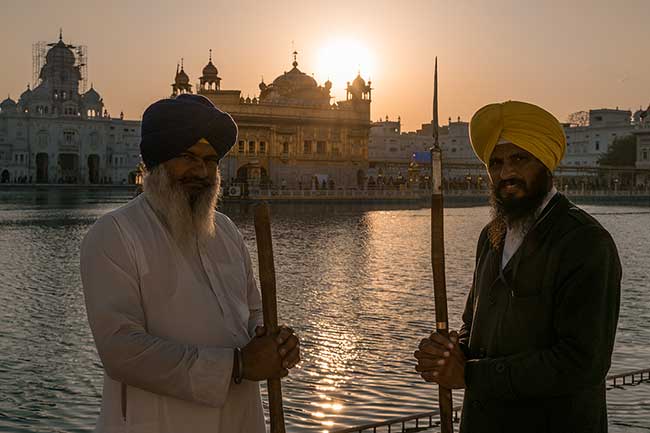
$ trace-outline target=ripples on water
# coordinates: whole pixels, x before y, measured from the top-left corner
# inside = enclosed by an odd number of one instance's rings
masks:
[[[369,206],[315,205],[281,205],[272,207],[273,229],[280,319],[295,328],[301,337],[303,362],[283,383],[288,431],[319,432],[424,411],[436,407],[436,388],[422,382],[414,371],[413,353],[420,339],[431,331],[434,316],[430,256],[428,209],[391,209]],[[126,201],[124,194],[84,194],[57,191],[48,193],[0,193],[0,324],[0,430],[12,432],[91,431],[98,413],[101,394],[101,368],[86,320],[78,266],[80,240],[97,217]],[[648,292],[650,288],[650,216],[647,208],[585,206],[614,235],[624,267],[622,307],[612,372],[649,367],[650,342]],[[451,327],[457,328],[473,269],[476,239],[488,216],[487,207],[445,209],[447,284]],[[650,428],[650,384],[629,389],[608,391],[611,426],[626,424]],[[256,267],[257,260],[251,208],[230,205],[223,209],[242,230]]]

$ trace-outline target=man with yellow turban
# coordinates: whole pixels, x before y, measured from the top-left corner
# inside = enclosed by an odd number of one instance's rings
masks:
[[[460,331],[450,333],[448,339],[436,333],[422,340],[415,355],[418,362],[416,369],[425,380],[453,389],[465,388],[460,433],[559,432],[607,432],[605,380],[610,364],[619,312],[621,267],[616,247],[610,235],[596,220],[573,204],[553,187],[553,172],[565,154],[566,142],[562,127],[555,117],[540,107],[522,102],[510,101],[485,106],[476,112],[470,123],[471,143],[478,157],[486,166],[490,180],[493,217],[479,237],[473,283],[468,295]]]

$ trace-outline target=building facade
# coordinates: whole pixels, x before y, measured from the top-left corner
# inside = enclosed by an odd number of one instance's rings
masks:
[[[614,140],[633,134],[635,126],[632,122],[632,112],[628,110],[610,109],[589,110],[589,118],[588,125],[580,126],[565,124],[564,128],[567,141],[567,149],[565,155],[560,164],[567,167],[597,167],[599,159],[607,153]]]
[[[636,168],[641,169],[650,169],[650,104],[646,110],[640,110],[635,114],[637,127],[634,132],[637,139],[637,149]]]
[[[16,102],[9,97],[0,103],[0,183],[28,183],[119,184],[134,183],[136,179],[136,168],[140,160],[139,151],[140,122],[111,118],[105,109],[102,97],[92,86],[87,92],[80,93],[81,65],[73,46],[65,43],[60,34],[58,42],[50,44],[41,69],[37,85],[32,89],[28,86]]]
[[[407,178],[413,155],[417,152],[429,151],[433,144],[433,137],[422,135],[412,132],[401,132],[401,118],[395,121],[391,120],[386,115],[386,119],[373,122],[370,131],[368,146],[368,158],[369,162],[368,179],[369,185],[392,185],[401,183]]]
[[[346,100],[331,103],[331,81],[319,86],[315,79],[301,71],[294,52],[293,66],[270,83],[260,82],[258,96],[243,98],[240,90],[227,90],[222,88],[222,80],[211,56],[200,77],[196,93],[207,97],[218,107],[232,116],[239,127],[238,142],[220,164],[222,177],[227,185],[238,185],[246,188],[273,187],[286,189],[365,188],[368,180],[368,140],[370,125],[371,84],[358,75],[347,87]],[[181,64],[172,85],[172,96],[193,91],[187,74]]]
[[[637,126],[634,132],[636,137],[636,149],[637,153],[636,164],[636,169],[642,169],[646,172],[639,173],[636,180],[637,185],[643,185],[647,188],[650,184],[650,104],[646,110],[640,110],[635,113],[635,123]]]

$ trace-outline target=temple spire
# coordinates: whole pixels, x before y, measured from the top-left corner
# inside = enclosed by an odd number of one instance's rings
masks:
[[[59,39],[59,41],[62,41],[62,28],[60,28]]]
[[[298,65],[297,58],[298,52],[294,50],[292,54],[293,54],[293,61],[292,65],[295,67],[299,66]]]

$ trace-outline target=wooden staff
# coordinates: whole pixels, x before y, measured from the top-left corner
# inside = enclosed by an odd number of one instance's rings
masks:
[[[270,223],[269,208],[265,202],[256,206],[254,216],[254,222],[256,235],[263,309],[264,325],[267,331],[274,334],[278,331],[276,284]],[[281,383],[280,379],[268,379],[267,384],[269,401],[270,433],[285,433]]]
[[[448,325],[447,302],[445,274],[444,249],[443,201],[442,178],[442,153],[439,145],[438,118],[438,93],[437,70],[437,56],[435,62],[433,108],[433,134],[434,144],[431,150],[431,167],[432,189],[431,218],[431,247],[434,293],[436,331],[443,336],[448,337]],[[451,390],[439,386],[439,405],[441,421],[441,433],[453,433],[453,428],[452,418],[453,414],[452,395]]]

